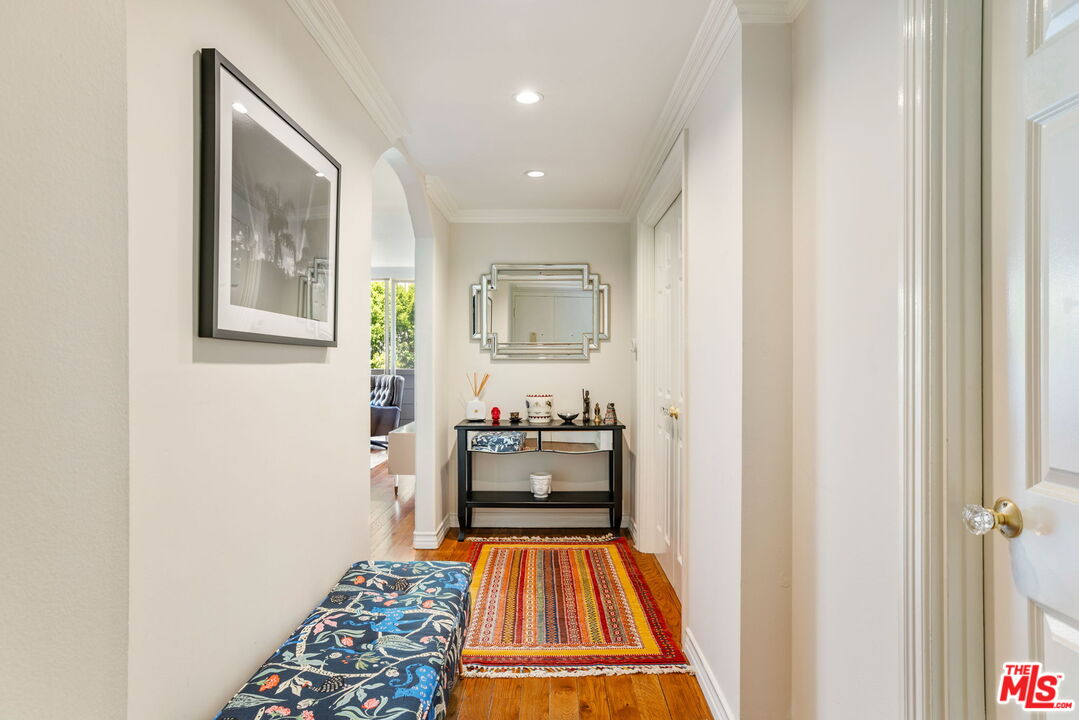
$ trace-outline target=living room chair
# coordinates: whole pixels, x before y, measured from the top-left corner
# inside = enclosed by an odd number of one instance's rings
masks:
[[[399,426],[401,411],[400,407],[403,396],[404,378],[399,375],[381,375],[371,374],[370,407],[371,416],[370,425],[371,445],[377,447],[385,449],[389,446],[386,441],[373,440],[373,438],[387,435],[393,430]]]

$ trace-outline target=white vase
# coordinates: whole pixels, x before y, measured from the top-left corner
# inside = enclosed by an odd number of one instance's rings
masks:
[[[486,419],[486,404],[477,397],[466,403],[466,419],[470,421],[481,421]]]
[[[545,498],[550,494],[552,479],[552,474],[549,472],[534,472],[530,474],[530,486],[533,496],[540,499]]]
[[[548,424],[552,421],[553,407],[553,396],[548,394],[530,394],[526,396],[526,406],[528,422],[532,424]]]

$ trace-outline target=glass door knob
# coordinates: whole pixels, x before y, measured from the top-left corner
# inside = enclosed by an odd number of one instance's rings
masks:
[[[964,524],[970,533],[976,535],[984,535],[997,528],[1004,536],[1010,539],[1018,536],[1022,532],[1023,526],[1022,515],[1017,505],[1011,500],[1007,498],[998,498],[992,509],[983,507],[979,505],[969,504],[964,507],[962,515]]]

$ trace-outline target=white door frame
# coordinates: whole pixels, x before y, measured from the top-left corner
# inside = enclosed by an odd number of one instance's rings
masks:
[[[637,392],[636,422],[637,432],[636,484],[634,490],[634,508],[630,528],[637,548],[643,552],[655,552],[662,546],[658,526],[662,487],[650,469],[656,466],[658,455],[653,432],[655,385],[653,373],[657,349],[654,342],[654,328],[655,322],[653,301],[654,281],[654,229],[680,193],[683,199],[682,208],[683,278],[687,254],[686,194],[686,153],[687,131],[683,130],[676,140],[640,206],[636,219],[636,320],[637,364],[636,380]],[[684,492],[682,514],[683,575],[680,586],[685,589],[689,563],[688,552],[683,539],[687,536],[688,468],[688,439],[683,446],[682,471]],[[688,376],[683,367],[685,407],[681,408],[681,423],[691,416]],[[685,283],[683,283],[682,307],[686,306]],[[682,607],[683,619],[686,614],[686,604],[683,597]]]
[[[905,9],[903,113],[905,186],[902,327],[904,489],[903,636],[903,693],[907,720],[985,717],[982,547],[965,536],[958,514],[963,504],[982,502],[981,311],[981,93],[982,4],[961,0],[907,0]]]

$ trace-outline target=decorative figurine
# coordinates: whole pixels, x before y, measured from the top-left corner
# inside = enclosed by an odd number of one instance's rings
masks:
[[[596,403],[594,409],[594,424],[602,424],[601,412],[599,403]]]
[[[501,412],[499,407],[495,406],[491,410],[492,425],[499,425],[500,423]]]
[[[611,402],[608,405],[603,423],[609,425],[614,425],[619,424],[615,408],[615,403]]]
[[[591,420],[591,414],[590,412],[591,408],[590,391],[586,389],[582,389],[583,397],[583,418],[582,422],[585,424],[590,424]]]
[[[520,413],[517,411],[511,411],[510,416],[510,424],[519,424],[521,421]]]
[[[548,497],[550,493],[552,480],[552,474],[549,472],[534,472],[530,474],[530,488],[534,497],[538,499],[544,499]]]

